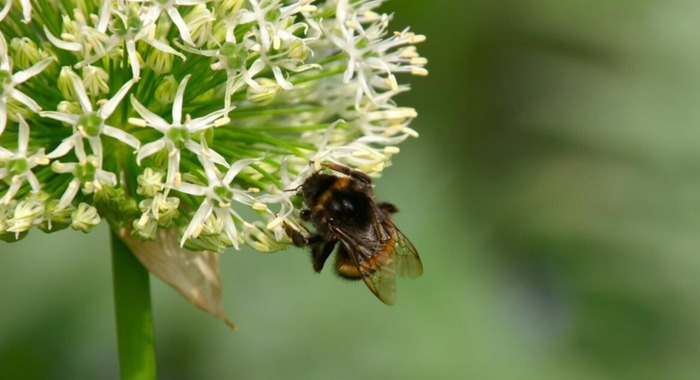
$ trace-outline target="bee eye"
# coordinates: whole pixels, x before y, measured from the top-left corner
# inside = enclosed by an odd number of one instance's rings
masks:
[[[353,205],[350,201],[346,200],[343,200],[342,203],[342,210],[346,212],[351,212],[354,210],[354,206]]]
[[[342,200],[338,200],[331,203],[331,209],[336,212],[341,213],[351,213],[355,210],[353,204],[348,200],[344,199]]]

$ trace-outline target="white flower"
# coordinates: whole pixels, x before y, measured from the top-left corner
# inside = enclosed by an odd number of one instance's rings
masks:
[[[29,127],[21,115],[17,115],[19,122],[18,144],[17,151],[13,152],[5,148],[0,146],[0,162],[5,167],[0,167],[0,179],[6,178],[10,178],[11,184],[6,194],[0,199],[0,203],[7,205],[24,183],[25,181],[30,184],[33,193],[39,192],[41,188],[41,184],[31,169],[39,165],[46,165],[50,162],[44,153],[44,148],[41,148],[31,155],[27,155],[29,139]]]
[[[92,25],[88,22],[88,19],[78,7],[73,10],[73,20],[67,15],[62,15],[63,25],[63,29],[60,34],[61,38],[54,36],[45,24],[44,31],[48,40],[55,46],[60,49],[70,51],[75,53],[83,60],[75,66],[80,67],[95,61],[105,56],[117,46],[119,40],[107,34],[107,29],[112,15],[111,1],[103,1],[100,8],[99,17],[94,18],[90,17]]]
[[[184,41],[191,45],[195,45],[196,44],[192,41],[191,32],[187,24],[178,11],[177,6],[189,6],[203,4],[211,0],[155,0],[151,1],[137,0],[129,0],[132,2],[146,3],[150,9],[145,15],[144,20],[146,24],[152,23],[156,23],[161,16],[163,12],[167,13],[171,20],[176,26],[183,41]]]
[[[92,104],[87,94],[82,80],[75,73],[70,73],[72,84],[82,110],[82,114],[56,111],[44,111],[39,114],[43,117],[47,117],[73,125],[73,134],[65,139],[54,151],[48,154],[49,158],[62,157],[75,148],[76,154],[79,160],[85,160],[85,153],[82,140],[87,139],[92,151],[98,158],[100,163],[103,158],[103,149],[101,136],[105,135],[116,139],[136,149],[140,146],[140,142],[133,136],[122,130],[107,124],[106,121],[116,109],[135,81],[131,79],[121,87],[112,98],[104,102],[97,111],[93,110]]]
[[[43,200],[32,197],[18,203],[14,210],[14,215],[8,221],[7,226],[8,224],[7,232],[14,232],[17,239],[20,233],[26,231],[33,226],[40,224],[44,219],[44,214],[45,208]]]
[[[260,59],[255,60],[248,68],[246,62],[249,53],[243,44],[236,43],[232,25],[227,29],[226,40],[218,49],[206,50],[195,49],[181,45],[177,46],[188,52],[213,58],[217,61],[210,66],[212,70],[224,70],[227,75],[227,81],[225,86],[224,107],[227,108],[231,106],[231,96],[239,89],[245,85],[247,85],[259,91],[263,91],[262,87],[252,79],[265,68],[264,62]]]
[[[81,231],[87,233],[95,227],[100,223],[101,219],[96,208],[84,202],[79,204],[78,208],[71,214],[72,221],[71,226],[73,229]]]
[[[182,247],[189,238],[197,238],[202,229],[204,224],[212,214],[224,221],[224,232],[237,250],[239,243],[236,225],[233,218],[239,223],[244,223],[243,219],[233,208],[234,202],[250,205],[254,205],[254,199],[245,191],[233,187],[233,180],[245,167],[261,159],[247,159],[239,160],[232,164],[226,173],[222,174],[215,166],[213,162],[204,156],[200,156],[199,159],[203,166],[207,180],[207,186],[186,183],[182,183],[173,189],[180,192],[192,195],[205,197],[184,233],[180,243]]]
[[[226,166],[228,162],[219,154],[204,147],[192,139],[192,134],[224,124],[230,120],[226,116],[234,107],[224,108],[199,118],[193,119],[186,117],[183,124],[182,111],[184,94],[190,75],[186,75],[178,87],[172,109],[172,123],[169,123],[143,105],[132,95],[131,100],[132,106],[143,119],[132,118],[128,121],[135,125],[151,127],[164,135],[160,138],[144,145],[137,150],[137,162],[140,163],[143,159],[152,155],[163,149],[167,149],[169,158],[166,184],[173,184],[180,167],[181,150],[186,149],[198,155],[208,155],[214,162]]]
[[[298,42],[303,50],[304,40],[295,36],[296,30],[304,30],[308,28],[304,23],[289,25],[288,21],[298,14],[316,11],[316,7],[310,4],[313,0],[302,0],[284,7],[280,7],[280,0],[266,1],[264,5],[256,0],[248,0],[252,7],[252,11],[243,10],[239,11],[239,23],[243,24],[255,21],[258,25],[257,30],[246,35],[254,37],[255,43],[251,49],[260,53],[260,60],[271,69],[276,80],[281,88],[288,90],[293,88],[293,84],[284,77],[282,68],[298,72],[321,67],[317,65],[303,65],[303,59],[287,57],[291,49],[300,49],[299,45],[295,46],[293,42]],[[276,17],[269,17],[270,13],[274,13]]]
[[[22,103],[34,112],[38,112],[41,108],[32,98],[16,88],[15,87],[25,82],[32,77],[41,73],[54,59],[50,57],[42,60],[26,70],[13,73],[10,58],[8,54],[7,44],[3,35],[0,32],[0,136],[5,128],[7,120],[7,101],[11,98],[16,100]]]
[[[59,210],[69,207],[82,186],[85,193],[90,194],[97,190],[101,189],[103,185],[116,186],[117,182],[116,174],[102,169],[102,161],[92,154],[83,158],[79,158],[79,162],[63,163],[58,161],[54,161],[51,166],[53,171],[62,174],[72,174],[73,178],[69,184],[66,190],[60,199],[56,209]]]
[[[361,2],[351,5],[349,0],[339,0],[336,10],[336,17],[332,28],[321,26],[327,38],[349,55],[349,61],[343,79],[347,83],[355,77],[360,85],[358,89],[374,101],[377,94],[373,87],[372,83],[378,73],[385,74],[392,90],[398,90],[398,86],[393,74],[403,72],[419,75],[427,75],[427,71],[423,67],[428,61],[416,56],[414,48],[403,46],[423,42],[426,37],[406,31],[396,33],[391,37],[384,39],[390,16],[386,15],[364,19],[360,16],[382,2]],[[359,5],[365,11],[356,11],[353,7]],[[369,21],[368,27],[362,25]],[[338,31],[340,35],[334,32]]]

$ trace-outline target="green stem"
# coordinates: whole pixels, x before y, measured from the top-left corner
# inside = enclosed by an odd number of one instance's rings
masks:
[[[111,236],[113,279],[118,347],[120,362],[121,380],[156,380],[156,371],[153,326],[152,322],[149,273],[113,230]]]

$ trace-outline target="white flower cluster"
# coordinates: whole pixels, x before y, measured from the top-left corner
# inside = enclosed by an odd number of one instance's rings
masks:
[[[396,106],[394,96],[409,89],[398,81],[396,74],[426,75],[426,60],[418,55],[414,46],[425,38],[408,31],[389,31],[390,15],[375,12],[384,0],[65,0],[8,0],[0,10],[0,238],[18,240],[34,225],[47,232],[69,227],[87,232],[104,218],[113,226],[127,227],[141,239],[154,239],[159,228],[179,228],[182,246],[219,251],[246,243],[263,252],[284,248],[288,242],[282,227],[284,221],[294,224],[300,204],[293,191],[324,161],[344,164],[372,174],[381,172],[402,141],[418,134],[407,126],[416,115],[415,109]]]

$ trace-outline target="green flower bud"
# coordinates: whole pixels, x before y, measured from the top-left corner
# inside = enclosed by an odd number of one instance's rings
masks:
[[[146,66],[150,67],[155,73],[160,75],[171,72],[173,63],[174,56],[158,49],[153,49],[148,55],[146,62]]]
[[[157,101],[163,105],[171,104],[175,98],[176,92],[178,87],[178,83],[172,75],[168,75],[163,78],[160,82],[156,88],[155,93],[155,97]]]
[[[247,91],[247,99],[252,103],[260,105],[267,105],[273,102],[277,96],[281,91],[276,81],[271,79],[265,78],[261,78],[254,81],[259,84],[259,88],[255,88],[250,86]]]
[[[81,202],[78,207],[71,215],[72,222],[71,225],[73,229],[87,233],[89,232],[100,223],[101,219],[98,213],[96,208],[86,203]]]
[[[207,40],[211,39],[212,25],[214,18],[205,4],[199,4],[194,7],[191,10],[184,18],[185,21],[190,31],[192,39],[196,46],[202,46]]]
[[[71,80],[71,75],[76,75],[69,66],[63,66],[60,71],[57,81],[57,86],[59,90],[63,96],[66,100],[78,100]]]
[[[13,56],[13,62],[15,66],[23,70],[28,68],[49,56],[45,51],[39,49],[35,43],[30,39],[26,37],[14,38],[11,41],[11,47],[15,50],[15,54]]]
[[[29,199],[19,202],[16,207],[12,218],[8,222],[9,228],[7,228],[7,232],[17,233],[24,232],[31,228],[33,226],[38,225],[43,221],[45,208],[44,206],[44,202],[35,198],[29,198]]]
[[[97,97],[108,94],[110,89],[108,84],[109,80],[109,75],[104,69],[94,66],[85,66],[82,71],[83,81],[87,94],[94,97]]]
[[[55,232],[66,228],[71,225],[71,215],[75,209],[72,205],[59,209],[57,208],[59,203],[58,199],[52,199],[47,203],[45,210],[44,220],[39,226],[40,229],[45,232]]]

